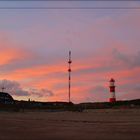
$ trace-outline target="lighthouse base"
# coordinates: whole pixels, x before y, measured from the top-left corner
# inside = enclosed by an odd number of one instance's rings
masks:
[[[110,97],[109,102],[116,102],[116,98],[111,98]]]

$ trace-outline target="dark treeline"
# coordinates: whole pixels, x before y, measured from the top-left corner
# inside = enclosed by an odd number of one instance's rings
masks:
[[[17,101],[15,100],[13,104],[4,104],[0,103],[0,111],[33,111],[46,111],[50,112],[61,111],[77,111],[82,112],[83,110],[90,109],[102,109],[119,108],[140,108],[140,99],[135,99],[137,100],[122,101],[118,101],[113,103],[107,102],[88,103],[84,103],[76,104],[65,102],[45,102],[27,101]]]

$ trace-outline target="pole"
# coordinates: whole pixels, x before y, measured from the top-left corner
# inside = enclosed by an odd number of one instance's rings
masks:
[[[69,84],[68,89],[68,100],[70,104],[71,100],[71,62],[72,64],[71,57],[71,51],[69,51],[69,61],[68,62],[69,66],[68,70],[69,76],[68,81],[69,79],[68,84],[69,82],[68,86]]]

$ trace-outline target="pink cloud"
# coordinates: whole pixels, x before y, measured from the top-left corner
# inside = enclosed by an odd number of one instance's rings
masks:
[[[116,80],[118,99],[122,97],[128,99],[132,98],[132,90],[130,93],[129,90],[130,84],[135,93],[134,97],[139,97],[138,92],[139,88],[135,88],[135,83],[140,83],[139,72],[140,67],[139,56],[140,47],[139,38],[139,25],[140,20],[135,15],[131,15],[119,14],[121,15],[107,16],[99,18],[83,20],[83,22],[80,22],[71,18],[67,21],[67,17],[63,16],[63,22],[49,26],[45,23],[39,21],[34,24],[32,28],[28,28],[23,32],[25,37],[21,41],[20,43],[8,41],[2,41],[1,46],[6,46],[5,50],[0,53],[4,59],[0,61],[0,65],[7,65],[20,59],[19,63],[15,63],[11,73],[11,67],[5,67],[10,71],[2,72],[1,78],[12,80],[13,79],[21,83],[22,88],[32,87],[32,88],[37,90],[47,87],[49,90],[54,91],[54,96],[48,98],[49,101],[61,100],[66,101],[67,99],[67,86],[68,82],[67,71],[67,50],[72,49],[73,60],[72,69],[72,100],[77,102],[94,100],[92,101],[108,101],[109,93],[108,86],[108,82],[111,77],[115,78]],[[46,100],[46,97],[34,97],[35,99],[42,100]],[[29,51],[30,56],[28,60],[25,54]],[[18,44],[24,44],[18,48]],[[60,19],[58,15],[57,20]]]

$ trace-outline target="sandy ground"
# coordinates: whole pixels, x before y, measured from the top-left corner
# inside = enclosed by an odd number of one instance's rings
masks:
[[[10,112],[0,112],[0,140],[140,140],[140,109],[120,109],[122,110],[116,109],[112,110],[111,108],[107,110],[92,110],[81,112],[23,112],[18,113]]]

